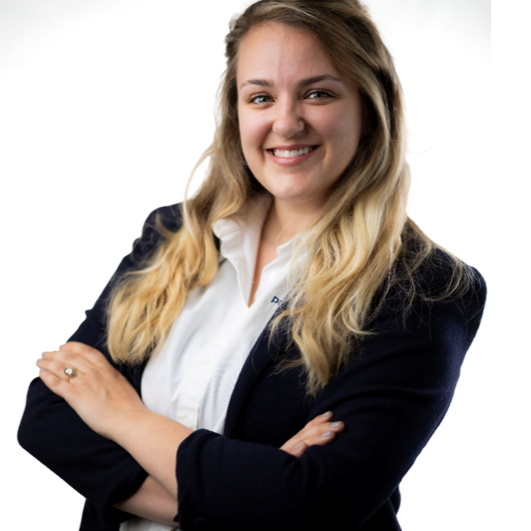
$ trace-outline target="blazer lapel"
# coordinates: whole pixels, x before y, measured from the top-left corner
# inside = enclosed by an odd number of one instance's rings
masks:
[[[232,437],[237,433],[238,423],[241,418],[248,396],[256,382],[281,354],[288,346],[290,334],[286,331],[286,327],[289,331],[290,326],[283,326],[281,330],[275,334],[274,338],[270,338],[270,326],[274,318],[286,309],[284,302],[279,308],[262,332],[259,337],[248,356],[241,371],[230,399],[226,417],[224,433],[227,437]]]

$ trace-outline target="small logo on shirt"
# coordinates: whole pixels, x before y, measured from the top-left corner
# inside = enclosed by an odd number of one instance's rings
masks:
[[[271,299],[271,303],[278,304],[282,302],[282,300],[275,296],[274,296],[272,300]]]

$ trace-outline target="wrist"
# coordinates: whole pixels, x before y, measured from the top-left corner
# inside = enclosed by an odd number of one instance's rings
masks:
[[[176,499],[159,483],[152,477],[152,476],[148,476],[139,489],[131,496],[127,499],[115,505],[115,507],[121,510],[144,518],[172,526],[176,525],[173,519],[178,512]]]
[[[145,408],[141,408],[118,412],[110,416],[107,420],[109,427],[109,438],[124,448],[127,449],[133,439],[138,439],[140,434],[150,429],[160,415],[159,415]]]
[[[175,421],[146,409],[141,410],[132,410],[122,415],[112,430],[112,437],[114,441],[125,449],[138,463],[144,469],[166,489],[176,500],[177,496],[177,484],[175,475],[177,451],[181,442],[194,431]]]

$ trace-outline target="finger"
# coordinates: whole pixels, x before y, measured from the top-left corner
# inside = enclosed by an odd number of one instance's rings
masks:
[[[315,445],[325,445],[334,440],[336,434],[344,430],[344,423],[340,421],[336,422],[328,422],[324,423],[304,429],[283,445],[281,449],[293,455],[299,451],[301,456],[306,451],[307,447]],[[306,446],[298,448],[302,442]]]
[[[344,430],[344,423],[340,421],[336,422],[330,423],[321,427],[304,440],[304,441],[307,446],[312,446],[317,445],[322,446],[328,444],[334,440],[337,434]]]
[[[339,432],[343,431],[344,427],[344,423],[340,421],[336,422],[329,422],[310,428],[304,435],[302,440],[307,446],[328,444],[335,436]]]
[[[294,437],[299,441],[303,440],[311,431],[315,426],[323,425],[331,420],[333,416],[333,412],[329,411],[319,415],[306,424],[303,429],[300,430]]]
[[[308,447],[305,442],[301,442],[295,446],[289,453],[294,456],[298,458],[302,456]]]
[[[319,416],[322,418],[316,418],[311,421],[302,429],[295,435],[284,444],[282,448],[289,448],[291,449],[306,439],[310,438],[315,435],[327,430],[326,425],[327,425],[326,418],[330,418],[330,414],[326,414],[325,416]]]
[[[81,370],[87,372],[91,369],[95,371],[109,371],[114,372],[115,369],[109,362],[101,352],[81,343],[76,343],[72,342],[61,346],[58,351],[43,353],[43,358],[51,358],[63,361],[68,366],[72,366]]]
[[[296,457],[300,457],[307,449],[307,445],[303,441],[295,442],[292,440],[290,440],[281,447],[280,449]]]
[[[72,341],[64,344],[59,347],[59,350],[69,350],[73,352],[82,353],[89,350],[96,350],[91,347],[90,346],[83,343]]]
[[[40,370],[39,377],[50,387],[49,383],[54,383],[52,376],[57,379],[66,383],[71,383],[82,374],[86,374],[77,367],[70,365],[66,365],[62,362],[51,359],[39,359],[36,363]],[[75,376],[68,376],[65,372],[66,367],[74,368],[75,372]],[[44,376],[43,373],[47,373]]]
[[[330,410],[316,417],[307,424],[295,437],[300,441],[305,440],[313,434],[315,433],[316,427],[319,431],[319,426],[323,426],[331,421],[334,414]],[[318,432],[321,433],[321,431]]]
[[[66,377],[64,370],[68,367],[72,368],[77,372],[87,373],[95,368],[91,361],[83,356],[67,351],[52,351],[50,352],[45,352],[42,354],[38,364],[39,367],[43,367],[49,370],[54,370],[58,376]]]
[[[333,416],[333,412],[332,411],[328,411],[324,413],[317,416],[312,420],[306,424],[305,428],[310,427],[311,427],[322,424],[326,422],[330,422]]]
[[[65,344],[60,346],[59,351],[62,352],[66,352],[80,356],[90,361],[95,365],[100,366],[110,364],[106,357],[98,350],[83,343],[75,342],[69,342]]]
[[[334,440],[336,435],[334,431],[330,430],[326,432],[325,431],[323,436],[314,438],[307,441],[293,442],[285,445],[280,449],[296,457],[301,457],[306,451],[310,446],[324,446],[328,444]]]
[[[63,398],[66,398],[66,394],[68,390],[63,385],[69,385],[68,382],[45,368],[41,368],[39,372],[39,377],[48,388],[53,392]]]

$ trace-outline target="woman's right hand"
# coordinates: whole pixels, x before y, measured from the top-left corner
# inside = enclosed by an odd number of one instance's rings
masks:
[[[333,413],[329,411],[315,418],[311,421],[301,430],[294,436],[287,441],[280,449],[296,457],[301,457],[309,446],[316,445],[325,445],[334,440],[336,434],[344,430],[344,423],[340,421],[336,422],[331,422]]]

